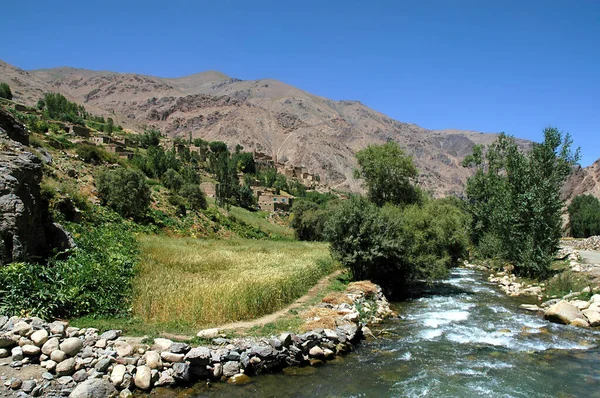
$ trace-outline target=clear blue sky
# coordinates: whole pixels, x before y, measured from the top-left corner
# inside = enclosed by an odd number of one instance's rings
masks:
[[[316,94],[336,99],[357,99],[371,107],[401,121],[414,123],[430,129],[454,128],[490,132],[504,131],[519,137],[541,141],[543,128],[550,125],[571,133],[583,154],[582,165],[588,165],[600,156],[600,0],[533,0],[363,1],[348,0],[156,1],[60,1],[35,0],[31,1],[6,1],[2,6],[0,59],[25,69],[67,66],[174,77],[214,69],[242,79],[275,78]]]

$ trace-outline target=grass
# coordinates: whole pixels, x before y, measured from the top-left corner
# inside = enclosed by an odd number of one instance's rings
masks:
[[[239,220],[245,223],[256,227],[276,238],[277,237],[287,239],[292,239],[294,235],[294,230],[286,226],[272,223],[268,221],[269,213],[262,211],[252,212],[243,208],[232,206],[229,211],[229,214]]]
[[[545,281],[546,285],[546,289],[545,294],[547,298],[562,297],[567,294],[574,292],[581,292],[586,287],[591,287],[593,285],[589,276],[584,274],[574,272],[570,270],[566,270],[560,273],[559,273]],[[589,299],[589,294],[583,294],[582,298]]]
[[[336,267],[326,244],[320,243],[244,240],[197,240],[189,238],[175,238],[163,236],[140,236],[142,259],[139,273],[134,282],[133,314],[147,323],[172,325],[182,328],[203,328],[241,320],[253,319],[278,310],[304,294],[322,277],[332,272]]]

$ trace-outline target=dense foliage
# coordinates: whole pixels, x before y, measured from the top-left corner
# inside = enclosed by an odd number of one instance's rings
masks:
[[[141,219],[146,213],[149,207],[151,199],[149,187],[146,182],[146,177],[140,172],[136,170],[123,168],[118,168],[114,170],[104,170],[99,173],[96,178],[96,183],[98,191],[98,196],[104,204],[110,207],[123,217],[132,217],[135,219]]]
[[[13,96],[12,92],[9,85],[6,83],[0,83],[0,98],[9,99],[7,100],[12,100]]]
[[[568,208],[571,232],[572,236],[578,238],[586,238],[591,236],[600,235],[600,200],[592,195],[581,195],[574,198]]]
[[[353,197],[336,208],[328,219],[325,233],[331,243],[331,250],[334,256],[352,272],[353,278],[357,280],[368,279],[383,286],[389,293],[402,294],[407,286],[419,280],[431,281],[446,276],[449,268],[457,265],[459,259],[465,256],[468,240],[465,225],[467,216],[452,204],[430,199],[423,205],[410,205],[403,208],[391,205],[379,207],[363,197]]]
[[[46,93],[43,100],[44,104],[44,116],[48,118],[83,125],[84,123],[83,119],[87,118],[87,113],[84,107],[75,103],[68,101],[62,94],[56,93]]]
[[[564,138],[556,128],[546,128],[544,132],[545,141],[540,144],[534,144],[532,149],[528,152],[521,151],[513,137],[502,134],[484,155],[482,147],[475,147],[473,154],[465,158],[464,165],[476,168],[476,174],[467,181],[467,194],[472,221],[471,228],[471,238],[480,256],[505,260],[514,265],[518,274],[536,277],[541,277],[547,274],[561,236],[561,211],[563,204],[559,196],[559,191],[579,156],[578,151],[573,153],[570,148],[572,142],[568,134]]]
[[[359,168],[355,170],[355,178],[364,178],[364,186],[367,190],[369,199],[378,206],[382,206],[387,203],[398,205],[416,203],[420,198],[420,191],[415,184],[418,172],[411,157],[405,154],[397,143],[390,141],[383,145],[370,145],[356,154]]]
[[[132,294],[131,282],[138,259],[137,243],[134,236],[120,223],[89,227],[73,225],[77,246],[66,259],[53,259],[46,265],[19,263],[14,263],[0,268],[0,314],[24,314],[48,318],[55,317],[75,317],[88,314],[117,316],[129,312]]]

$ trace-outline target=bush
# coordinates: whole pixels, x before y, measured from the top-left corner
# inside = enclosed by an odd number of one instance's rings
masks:
[[[148,209],[151,201],[150,191],[145,177],[140,171],[122,168],[111,171],[105,170],[100,172],[96,179],[96,183],[98,190],[98,196],[102,202],[110,207],[123,217],[132,217],[135,219],[140,219],[144,216]]]
[[[186,184],[179,191],[180,195],[186,199],[189,205],[192,210],[199,210],[207,208],[207,202],[206,197],[204,193],[201,189],[199,185],[191,184]]]
[[[8,84],[4,83],[0,83],[0,98],[9,99],[7,100],[12,100],[13,96],[10,88]]]
[[[310,201],[302,200],[296,200],[293,205],[292,210],[292,216],[290,225],[294,230],[296,238],[303,241],[320,241],[325,240],[324,232],[326,223],[329,217],[330,210],[320,207],[317,204]]]
[[[380,208],[363,197],[354,197],[344,202],[332,212],[326,224],[325,235],[331,243],[332,254],[346,267],[350,270],[354,280],[368,279],[379,284],[392,294],[401,294],[405,287],[419,280],[429,281],[446,276],[449,267],[457,265],[460,258],[465,256],[468,242],[465,226],[467,217],[456,206],[432,200],[422,206],[414,205],[405,208],[389,205]]]
[[[181,216],[185,216],[187,213],[186,206],[186,202],[183,197],[182,197],[178,195],[170,195],[168,198],[169,203],[175,207],[177,215]]]
[[[24,314],[46,318],[57,317],[75,317],[89,314],[118,316],[129,312],[132,298],[132,280],[138,259],[137,241],[121,224],[107,224],[93,227],[76,227],[76,239],[77,247],[66,260],[51,260],[47,265],[15,263],[0,268],[0,313],[14,315]]]
[[[113,164],[118,163],[118,159],[113,155],[107,152],[103,149],[94,145],[86,144],[82,144],[77,147],[76,151],[78,155],[84,162],[89,163],[96,165],[105,162]]]
[[[600,200],[592,195],[581,195],[574,198],[568,208],[571,231],[572,236],[576,238],[586,238],[591,236],[600,235]]]
[[[161,177],[161,181],[164,186],[169,189],[174,191],[178,191],[183,184],[183,179],[180,174],[176,171],[172,169],[168,169]]]

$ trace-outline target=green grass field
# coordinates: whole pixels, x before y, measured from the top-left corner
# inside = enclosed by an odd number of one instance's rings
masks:
[[[280,309],[304,294],[321,278],[330,273],[337,267],[330,255],[327,244],[285,241],[237,240],[199,240],[188,238],[175,238],[164,236],[140,236],[142,259],[139,273],[134,282],[134,294],[133,315],[151,324],[180,325],[181,329],[210,327],[229,322],[256,318]]]

